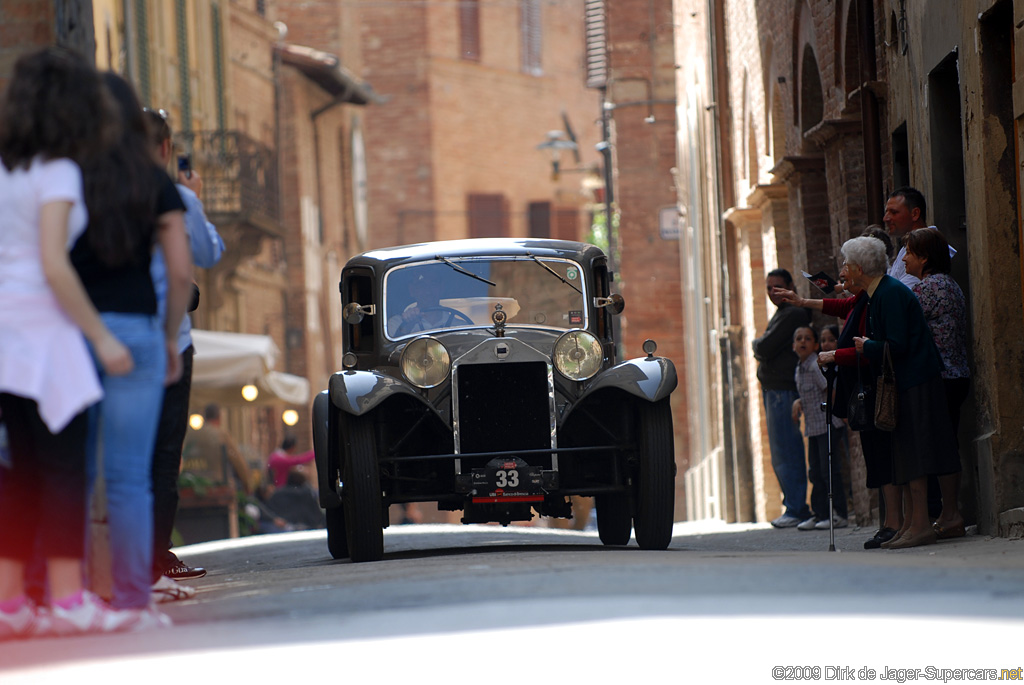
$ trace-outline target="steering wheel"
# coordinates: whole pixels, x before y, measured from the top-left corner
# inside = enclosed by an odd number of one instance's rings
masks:
[[[416,320],[404,321],[397,329],[396,334],[400,335],[411,332],[413,327],[419,325],[422,331],[428,328],[449,328],[453,323],[460,322],[471,326],[476,324],[466,315],[462,312],[456,309],[438,305],[439,306],[427,307],[419,309],[420,315],[420,319]],[[449,315],[439,324],[426,326],[421,316],[431,312],[441,312]]]

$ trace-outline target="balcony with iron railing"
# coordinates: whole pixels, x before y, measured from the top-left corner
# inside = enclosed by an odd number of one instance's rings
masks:
[[[262,237],[281,237],[281,227],[277,159],[275,151],[239,131],[223,130],[180,132],[174,137],[177,149],[190,155],[193,168],[197,170],[203,179],[202,201],[208,217],[219,229],[240,228],[246,239]],[[253,231],[263,236],[252,235]]]

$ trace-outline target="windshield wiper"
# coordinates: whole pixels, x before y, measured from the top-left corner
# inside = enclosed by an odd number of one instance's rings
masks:
[[[582,295],[583,294],[581,289],[569,281],[568,281],[546,264],[539,259],[538,257],[527,252],[526,254],[535,262],[561,281],[564,284],[568,285]]]
[[[456,271],[488,284],[493,287],[497,287],[497,284],[460,266],[446,258],[436,254],[435,259],[436,259],[444,263]]]

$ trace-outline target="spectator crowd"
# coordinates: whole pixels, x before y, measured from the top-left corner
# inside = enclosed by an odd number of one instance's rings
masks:
[[[225,246],[198,201],[203,181],[195,171],[178,171],[176,184],[167,171],[173,148],[166,113],[143,109],[131,85],[115,73],[100,73],[73,51],[50,47],[20,57],[0,106],[0,202],[5,220],[0,236],[0,423],[6,444],[4,469],[0,469],[0,640],[26,636],[139,631],[170,626],[171,620],[156,606],[159,599],[187,597],[192,589],[177,585],[179,579],[200,577],[206,571],[186,566],[170,551],[190,387],[192,353],[189,312],[198,300],[191,267],[217,263]],[[111,586],[103,598],[96,595],[97,579],[86,577],[86,558],[97,548],[90,539],[88,508],[100,490],[105,494]]]
[[[763,335],[752,342],[765,408],[772,462],[782,493],[783,512],[771,525],[807,531],[849,525],[841,467],[848,427],[859,432],[868,488],[879,488],[880,520],[877,532],[863,544],[866,549],[896,549],[920,546],[965,535],[965,523],[959,508],[961,462],[957,442],[960,412],[970,387],[966,342],[966,306],[963,292],[950,273],[955,250],[937,228],[927,225],[925,197],[915,188],[902,187],[888,197],[883,226],[869,226],[841,247],[843,260],[833,298],[807,299],[797,294],[789,270],[771,270],[766,279],[768,298],[778,307]],[[883,403],[879,381],[888,368],[895,380],[895,403]],[[843,320],[841,332],[831,319],[817,330],[811,323],[813,311]],[[798,426],[802,414],[809,454],[805,453]],[[823,411],[836,418],[830,431]],[[895,424],[882,420],[883,414],[895,414]],[[806,497],[808,481],[811,486],[810,509]]]

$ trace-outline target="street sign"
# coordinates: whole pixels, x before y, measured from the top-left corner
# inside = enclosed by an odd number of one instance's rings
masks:
[[[680,215],[677,206],[672,206],[664,207],[659,210],[659,229],[660,237],[665,240],[678,240],[680,233]]]

